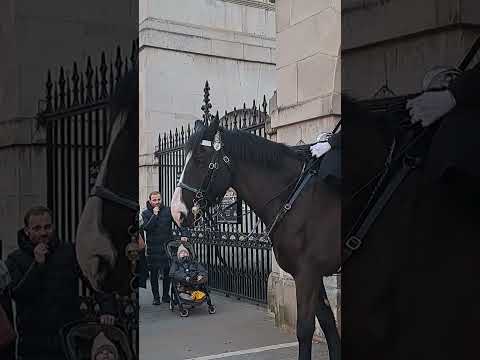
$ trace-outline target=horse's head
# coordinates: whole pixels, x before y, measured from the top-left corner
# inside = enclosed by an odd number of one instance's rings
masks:
[[[131,258],[132,240],[135,236],[130,226],[135,224],[138,207],[138,76],[137,70],[131,70],[117,86],[111,102],[111,122],[109,142],[95,185],[85,206],[77,230],[76,243],[77,259],[83,273],[95,290],[102,292],[116,292],[122,294],[128,294],[131,290],[130,282],[133,278]]]
[[[223,133],[223,128],[219,126],[218,116],[206,127],[199,119],[195,125],[195,132],[190,138],[185,148],[186,156],[184,168],[172,198],[171,207],[172,216],[178,226],[192,226],[199,215],[209,206],[218,203],[232,184],[232,176],[231,159],[225,152],[225,147]]]

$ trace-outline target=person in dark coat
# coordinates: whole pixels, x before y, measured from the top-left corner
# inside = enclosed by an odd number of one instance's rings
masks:
[[[76,259],[74,246],[70,243],[61,243],[55,234],[50,209],[41,206],[37,206],[27,211],[24,220],[25,227],[18,232],[18,249],[7,256],[6,264],[11,277],[9,292],[16,305],[16,324],[18,336],[17,347],[17,360],[64,360],[65,356],[62,347],[59,331],[67,324],[81,319],[79,291],[79,280],[80,272]],[[112,296],[96,294],[102,314],[102,322],[112,324],[116,313],[114,298]]]
[[[169,290],[170,282],[168,275],[169,271],[169,265],[166,250],[166,244],[173,239],[172,228],[173,220],[170,209],[162,203],[161,195],[158,191],[154,191],[149,195],[149,199],[146,204],[146,209],[142,211],[142,228],[145,232],[146,236],[146,255],[150,271],[150,280],[152,289],[153,301],[154,305],[160,305],[159,282],[159,272],[163,277],[163,292],[162,301],[167,303],[170,302]]]

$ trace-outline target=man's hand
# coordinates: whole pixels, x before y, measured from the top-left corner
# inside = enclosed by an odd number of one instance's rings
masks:
[[[37,263],[41,264],[45,263],[46,259],[46,255],[47,255],[49,251],[47,245],[43,243],[39,243],[41,244],[36,245],[33,251],[34,253],[34,258]]]
[[[154,215],[158,215],[159,211],[159,207],[154,207],[153,210]]]
[[[414,123],[420,122],[423,127],[429,126],[452,110],[455,107],[456,103],[455,99],[450,91],[446,90],[444,91],[434,91],[426,92],[419,96],[407,102],[406,107],[411,117],[411,122]]]
[[[109,314],[104,314],[100,316],[100,323],[103,325],[109,325],[113,326],[115,324],[115,320],[116,320],[114,316]]]
[[[188,238],[184,236],[183,235],[180,239],[181,242],[183,243],[187,243],[188,242]]]
[[[200,282],[203,278],[203,276],[202,275],[198,275],[197,277],[197,281]]]

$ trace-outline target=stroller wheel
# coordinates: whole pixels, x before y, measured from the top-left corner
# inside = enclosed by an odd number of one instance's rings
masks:
[[[208,307],[208,313],[210,314],[214,314],[216,313],[216,309],[214,305],[212,305]]]
[[[189,315],[189,311],[188,309],[184,309],[180,312],[180,316],[183,317],[188,317]]]

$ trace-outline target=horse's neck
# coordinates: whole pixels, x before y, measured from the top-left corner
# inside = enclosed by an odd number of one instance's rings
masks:
[[[288,196],[290,191],[286,187],[294,182],[300,174],[303,164],[300,160],[288,158],[283,160],[283,165],[275,169],[266,168],[258,164],[246,163],[237,164],[235,168],[235,178],[233,187],[236,191],[238,195],[261,219],[264,223],[268,224],[273,218]]]

